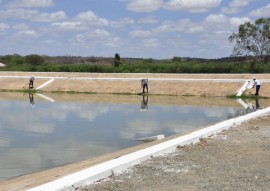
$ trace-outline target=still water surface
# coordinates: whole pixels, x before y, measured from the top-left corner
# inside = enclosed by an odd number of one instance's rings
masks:
[[[48,94],[40,94],[0,93],[0,107],[1,111],[0,120],[0,180],[6,179],[29,173],[38,171],[86,159],[95,157],[115,151],[140,144],[136,139],[161,134],[168,136],[193,130],[248,112],[238,101],[222,98],[198,98],[194,97],[154,96],[96,95]],[[254,100],[254,109],[256,104]]]

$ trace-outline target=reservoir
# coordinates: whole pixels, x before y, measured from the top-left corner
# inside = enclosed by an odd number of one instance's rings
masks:
[[[39,93],[35,94],[8,92],[0,92],[0,107],[1,111],[0,120],[0,180],[12,178],[22,175],[72,163],[106,154],[126,148],[144,143],[136,140],[146,137],[159,135],[163,135],[166,137],[178,134],[184,134],[218,122],[254,111],[262,107],[266,107],[270,105],[268,100],[238,100],[221,97],[214,97],[208,98],[204,97],[184,96],[130,95],[96,94],[75,94]]]

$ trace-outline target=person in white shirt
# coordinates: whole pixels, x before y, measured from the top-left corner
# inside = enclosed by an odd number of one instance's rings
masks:
[[[256,91],[255,95],[259,95],[259,92],[261,85],[260,81],[254,77],[253,78],[254,82],[254,86],[252,87],[256,87]]]

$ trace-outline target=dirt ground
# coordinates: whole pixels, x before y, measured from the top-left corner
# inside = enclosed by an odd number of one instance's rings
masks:
[[[160,156],[155,157],[131,168],[120,174],[115,174],[110,177],[95,183],[79,189],[81,191],[169,191],[196,191],[205,190],[209,191],[224,190],[235,190],[263,191],[270,190],[270,116],[265,116],[254,120],[246,122],[241,125],[232,128],[219,134],[203,140],[197,144],[178,148],[176,152]]]
[[[51,78],[55,79],[53,82],[41,89],[41,91],[50,92],[65,92],[69,91],[76,92],[80,92],[108,94],[112,93],[121,94],[136,94],[141,93],[142,89],[141,88],[140,79],[145,78],[149,78],[149,93],[153,95],[183,95],[188,96],[192,95],[197,96],[221,96],[234,95],[238,89],[242,86],[245,80],[251,80],[254,76],[262,81],[262,87],[260,93],[263,96],[270,97],[270,74],[154,74],[150,73],[140,74],[125,74],[85,73],[59,73],[51,72],[53,73],[39,72],[34,73],[26,72],[0,72],[0,83],[1,85],[0,90],[19,90],[28,89],[28,82],[31,75],[34,75],[36,79],[34,84],[35,88],[43,84]],[[255,93],[254,89],[250,89],[249,93]],[[17,78],[9,78],[9,76],[14,76]]]

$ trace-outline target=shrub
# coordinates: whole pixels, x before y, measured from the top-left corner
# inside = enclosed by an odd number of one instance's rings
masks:
[[[36,55],[32,54],[34,55],[29,55],[25,57],[25,62],[32,65],[39,65],[43,64],[45,60],[42,56]]]

